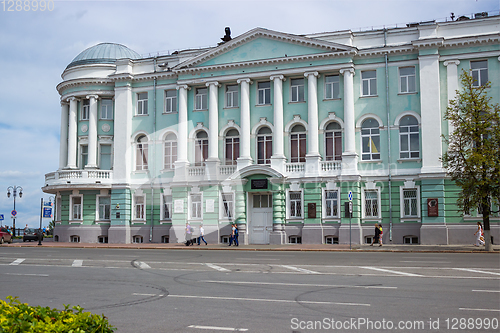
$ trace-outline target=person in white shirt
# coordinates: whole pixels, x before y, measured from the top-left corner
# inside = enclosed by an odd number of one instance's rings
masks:
[[[198,241],[198,245],[200,245],[201,241],[202,239],[203,241],[206,245],[208,245],[205,239],[204,238],[204,229],[202,225],[200,225],[199,228],[199,234]]]

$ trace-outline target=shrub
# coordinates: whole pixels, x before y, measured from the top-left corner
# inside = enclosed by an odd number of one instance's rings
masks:
[[[4,301],[0,299],[0,332],[40,332],[89,333],[111,333],[115,331],[115,328],[109,324],[107,319],[104,315],[100,316],[89,312],[83,312],[83,308],[79,306],[74,306],[70,309],[70,305],[64,305],[65,309],[61,310],[38,306],[34,307],[30,306],[26,303],[22,303],[15,297],[7,296],[8,302]]]

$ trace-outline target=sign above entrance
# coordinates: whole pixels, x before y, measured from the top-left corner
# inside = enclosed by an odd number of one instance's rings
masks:
[[[254,179],[252,180],[251,181],[251,189],[268,189],[268,179]]]

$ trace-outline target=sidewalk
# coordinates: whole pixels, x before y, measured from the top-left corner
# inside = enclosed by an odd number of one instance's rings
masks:
[[[473,245],[399,245],[386,244],[381,247],[365,245],[353,244],[350,250],[349,244],[296,244],[274,245],[241,245],[238,247],[221,244],[197,245],[187,246],[183,243],[143,243],[121,244],[83,243],[55,242],[46,239],[42,243],[41,247],[62,248],[101,248],[124,249],[157,249],[180,250],[216,250],[245,251],[320,251],[343,252],[412,252],[451,253],[489,253],[484,250],[484,247],[477,247]],[[38,247],[38,242],[5,244],[0,247]],[[494,253],[500,253],[500,245],[493,245]]]

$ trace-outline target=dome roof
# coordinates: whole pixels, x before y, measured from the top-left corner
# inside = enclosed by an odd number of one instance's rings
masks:
[[[138,53],[121,44],[109,43],[101,43],[86,49],[73,59],[67,67],[68,68],[79,65],[100,63],[98,64],[113,64],[118,59],[126,58],[131,59],[140,59],[141,57]]]

